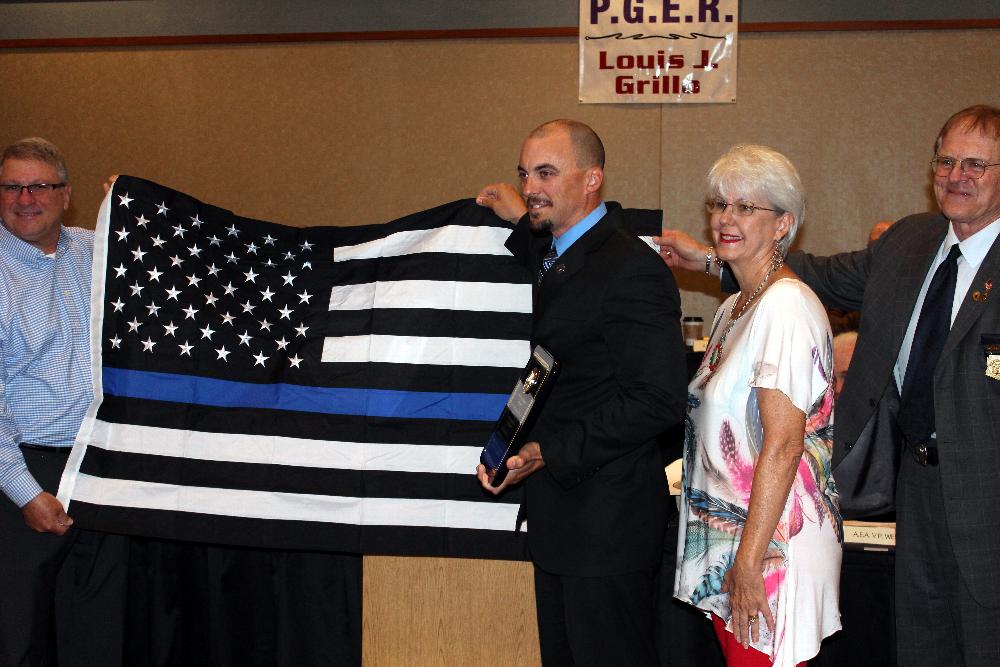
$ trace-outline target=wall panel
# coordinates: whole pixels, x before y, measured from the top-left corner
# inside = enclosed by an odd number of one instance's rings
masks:
[[[760,33],[741,35],[739,101],[736,105],[578,105],[576,83],[577,45],[573,38],[367,42],[125,49],[0,51],[0,75],[5,93],[0,144],[37,133],[58,143],[66,152],[75,188],[70,222],[92,228],[105,176],[119,171],[153,179],[245,215],[296,225],[374,223],[476,193],[485,182],[514,178],[520,141],[540,121],[567,115],[591,123],[605,138],[609,155],[605,196],[631,206],[665,208],[668,223],[701,235],[704,177],[713,160],[733,142],[765,142],[787,153],[802,170],[810,206],[799,247],[822,253],[861,247],[873,221],[928,209],[930,145],[941,123],[952,112],[975,102],[998,103],[995,63],[1000,62],[1000,30],[971,31]],[[365,664],[473,664],[485,656],[474,637],[496,609],[506,609],[516,619],[496,641],[496,664],[532,664],[538,660],[528,564],[372,557],[366,559]],[[696,276],[683,276],[685,313],[710,317],[718,302],[717,282]]]

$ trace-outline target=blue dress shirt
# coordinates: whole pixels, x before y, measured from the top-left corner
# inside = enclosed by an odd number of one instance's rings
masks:
[[[553,244],[556,250],[557,255],[561,256],[576,241],[580,238],[595,225],[601,219],[606,215],[607,211],[606,204],[602,201],[595,209],[557,238],[553,236]]]
[[[19,447],[20,442],[50,446],[71,446],[92,399],[91,358],[89,348],[89,325],[93,232],[78,228],[62,228],[55,253],[51,256],[15,236],[5,227],[0,225],[0,343],[0,488],[20,508],[43,490],[28,470]]]

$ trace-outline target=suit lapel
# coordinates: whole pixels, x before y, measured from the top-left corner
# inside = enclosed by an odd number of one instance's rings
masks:
[[[893,330],[891,342],[893,348],[898,352],[906,332],[923,283],[932,264],[942,241],[947,232],[947,220],[940,216],[930,233],[920,234],[906,247],[888,249],[888,252],[899,252],[900,261],[897,273],[898,279],[893,288],[891,321]]]
[[[972,295],[977,291],[983,293],[985,282],[990,281],[1000,289],[1000,236],[991,247],[962,300],[959,311],[941,353],[941,360],[951,353],[973,325],[983,314],[986,310],[989,299],[975,300]]]
[[[571,246],[566,252],[559,256],[556,262],[545,276],[536,293],[536,317],[541,317],[552,298],[571,277],[585,266],[587,255],[600,246],[615,231],[615,222],[618,218],[617,211],[609,208],[609,212]]]

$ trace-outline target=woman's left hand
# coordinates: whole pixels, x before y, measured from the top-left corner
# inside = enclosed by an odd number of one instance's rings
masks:
[[[732,618],[732,629],[735,639],[745,647],[759,639],[760,623],[766,623],[768,629],[773,631],[774,619],[767,601],[762,572],[760,566],[755,567],[744,564],[737,558],[732,567],[726,572],[721,590],[729,593]]]

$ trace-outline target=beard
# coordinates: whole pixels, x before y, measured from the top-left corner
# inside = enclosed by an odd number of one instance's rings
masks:
[[[552,219],[547,217],[543,218],[534,218],[529,216],[531,228],[535,233],[550,233],[552,228]]]
[[[553,225],[551,217],[548,217],[551,212],[551,201],[529,197],[527,203],[529,210],[529,217],[532,230],[537,233],[550,233]],[[548,204],[549,207],[543,215],[543,209],[532,209],[531,207],[537,203]]]

